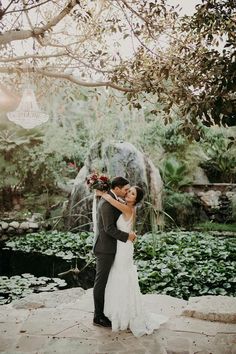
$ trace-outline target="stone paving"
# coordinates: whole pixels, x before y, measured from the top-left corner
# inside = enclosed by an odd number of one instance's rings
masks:
[[[169,315],[169,321],[163,325],[151,335],[146,335],[140,338],[136,338],[128,331],[113,332],[109,329],[93,326],[92,322],[93,316],[92,288],[86,291],[80,288],[74,288],[50,293],[33,294],[28,297],[0,307],[0,352],[11,354],[50,354],[54,353],[63,354],[200,354],[236,354],[236,298],[220,297],[210,297],[192,298],[189,302],[168,296],[162,295],[144,295],[145,306],[149,311]],[[207,321],[207,307],[209,307],[209,315],[211,319],[217,318],[217,321]],[[227,323],[227,312],[230,316],[228,318],[230,323]],[[201,319],[202,312],[206,320]]]

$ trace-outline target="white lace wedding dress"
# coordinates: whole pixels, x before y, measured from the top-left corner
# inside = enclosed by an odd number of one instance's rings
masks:
[[[112,321],[112,331],[125,330],[129,328],[133,334],[137,337],[147,334],[151,334],[154,330],[159,328],[162,323],[168,321],[168,318],[164,316],[146,312],[143,305],[142,299],[143,295],[141,294],[138,282],[138,276],[136,267],[133,262],[133,252],[134,250],[132,241],[122,242],[117,240],[117,250],[114,262],[110,271],[106,288],[105,293],[104,314]],[[126,232],[130,232],[132,227],[132,218],[127,221],[124,218],[122,214],[121,214],[117,221],[117,228]]]

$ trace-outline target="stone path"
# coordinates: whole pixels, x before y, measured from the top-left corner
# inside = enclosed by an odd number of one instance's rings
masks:
[[[169,316],[170,320],[151,335],[136,338],[128,331],[122,331],[118,333],[114,333],[109,329],[92,326],[93,312],[92,289],[85,291],[79,288],[75,288],[51,293],[32,294],[28,297],[0,307],[0,353],[23,354],[29,353],[46,354],[58,353],[63,354],[167,354],[236,354],[236,298],[220,297],[210,297],[192,298],[190,302],[163,295],[144,295],[145,306],[152,312],[161,313]],[[211,319],[217,319],[218,322],[199,319],[207,317],[207,312]],[[194,316],[199,318],[188,317],[186,316]],[[220,321],[231,322],[226,323]]]

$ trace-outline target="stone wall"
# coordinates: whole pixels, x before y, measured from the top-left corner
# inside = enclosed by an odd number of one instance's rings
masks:
[[[207,184],[195,184],[189,187],[185,188],[185,191],[194,195],[199,199],[202,210],[202,218],[206,220],[208,219],[213,221],[225,223],[226,222],[236,222],[236,184],[218,183],[209,183]]]
[[[9,239],[9,237],[13,236],[20,235],[27,233],[36,232],[42,229],[44,227],[43,226],[42,222],[36,222],[24,220],[18,221],[6,219],[2,220],[0,220],[0,241],[3,241]]]

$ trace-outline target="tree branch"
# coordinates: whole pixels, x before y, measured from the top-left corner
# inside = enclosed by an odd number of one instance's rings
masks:
[[[76,84],[80,86],[89,87],[110,87],[116,90],[123,92],[136,92],[139,90],[135,88],[131,88],[120,86],[110,81],[100,82],[88,82],[77,79],[76,77],[71,74],[62,73],[44,70],[45,69],[39,69],[35,70],[35,68],[20,68],[11,67],[13,68],[0,67],[0,71],[1,73],[12,74],[18,72],[24,72],[26,73],[33,72],[40,75],[59,79],[67,80]]]
[[[4,11],[4,14],[2,15],[7,15],[13,13],[21,12],[23,11],[22,9],[14,10],[6,12],[6,11],[14,1],[12,1],[7,7]],[[51,0],[47,0],[42,3],[34,5],[30,7],[26,8],[26,10],[30,10],[34,8],[39,7],[49,2],[51,2]]]
[[[0,35],[0,45],[5,45],[13,41],[22,40],[27,39],[33,37],[37,37],[41,36],[47,31],[51,29],[59,23],[65,16],[69,14],[72,9],[78,4],[77,0],[70,0],[66,7],[56,16],[43,26],[39,28],[36,27],[31,30],[22,30],[18,31],[14,30],[10,31],[6,31],[5,33]]]
[[[134,14],[144,22],[149,25],[150,24],[149,21],[146,20],[141,14],[136,11],[124,0],[120,0],[123,4],[126,7]],[[115,1],[118,3],[119,7],[120,5],[119,3],[118,0]]]
[[[30,59],[45,59],[57,57],[68,56],[68,53],[65,51],[63,51],[56,54],[42,55],[31,54],[22,56],[15,57],[1,58],[0,57],[0,62],[5,63],[13,62]]]

